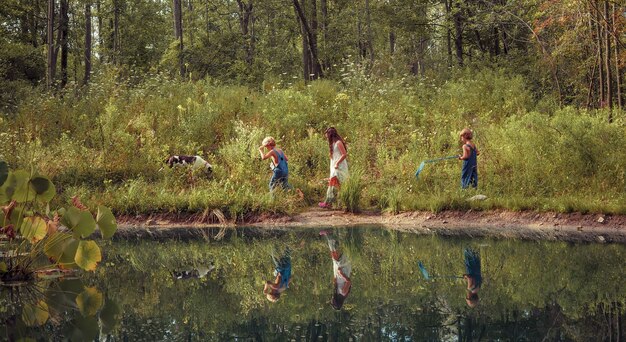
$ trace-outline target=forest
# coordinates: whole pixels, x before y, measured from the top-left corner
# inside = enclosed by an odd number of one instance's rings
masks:
[[[245,220],[262,212],[291,213],[323,199],[328,168],[328,147],[322,132],[334,125],[346,140],[351,176],[339,193],[342,208],[352,211],[371,209],[395,213],[407,210],[492,209],[626,213],[626,135],[623,86],[626,63],[626,4],[619,0],[264,0],[171,0],[1,0],[0,11],[0,156],[13,168],[31,169],[51,177],[63,202],[76,194],[88,205],[105,204],[119,214],[188,213],[211,219]],[[479,190],[459,190],[460,162],[450,161],[428,165],[417,181],[413,175],[421,160],[458,154],[461,150],[458,134],[464,126],[473,129],[479,150]],[[269,167],[258,159],[257,145],[270,134],[289,157],[291,183],[305,193],[302,201],[293,192],[274,197],[268,193]],[[208,179],[163,167],[165,158],[174,154],[199,154],[213,165],[213,175]],[[478,193],[488,196],[484,202],[468,202],[465,198]]]

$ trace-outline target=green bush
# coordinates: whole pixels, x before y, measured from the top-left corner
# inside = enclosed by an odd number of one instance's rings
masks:
[[[199,213],[217,208],[233,219],[260,212],[292,212],[323,199],[325,187],[321,180],[328,177],[328,145],[322,133],[329,126],[335,126],[347,142],[348,160],[353,178],[340,189],[342,207],[351,211],[376,208],[394,213],[405,210],[525,209],[590,212],[626,212],[626,158],[624,112],[613,110],[614,123],[607,123],[607,111],[589,111],[568,107],[558,109],[548,97],[534,103],[522,77],[509,77],[501,70],[459,70],[455,80],[442,83],[433,78],[404,77],[382,80],[368,76],[355,65],[346,65],[340,82],[325,80],[291,86],[282,80],[268,80],[262,93],[243,86],[220,85],[210,80],[180,81],[161,75],[148,76],[140,85],[120,81],[122,72],[113,67],[96,75],[89,89],[69,90],[61,97],[42,96],[35,89],[13,116],[0,118],[0,152],[11,165],[22,168],[33,162],[57,184],[62,198],[69,198],[75,192],[94,194],[114,209],[124,213],[181,212]],[[294,192],[270,197],[267,184],[270,177],[269,162],[261,162],[256,149],[267,134],[273,136],[289,158],[290,182],[305,192],[305,201],[298,201]],[[417,181],[413,174],[422,160],[462,153],[458,132],[465,127],[473,128],[480,155],[478,160],[479,190],[459,191],[461,161],[451,160],[428,164]],[[199,154],[215,166],[212,178],[192,177],[184,170],[160,170],[170,154]],[[487,195],[488,201],[472,204],[465,199],[479,193]]]

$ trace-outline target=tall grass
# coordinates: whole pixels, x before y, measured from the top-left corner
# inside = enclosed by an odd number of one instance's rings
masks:
[[[84,194],[86,202],[107,204],[120,213],[193,212],[220,208],[231,220],[262,212],[291,213],[322,199],[326,188],[321,180],[328,176],[328,146],[323,137],[324,128],[334,125],[347,142],[352,179],[341,188],[339,202],[348,211],[376,208],[394,213],[406,210],[526,209],[566,211],[626,213],[626,139],[625,113],[614,110],[614,123],[607,123],[605,111],[588,111],[570,107],[550,107],[548,98],[536,105],[522,79],[491,70],[461,73],[456,80],[444,83],[425,78],[374,79],[349,68],[340,82],[325,80],[303,85],[265,87],[262,91],[239,86],[221,86],[208,81],[178,82],[156,75],[137,85],[120,83],[114,72],[99,74],[90,88],[56,97],[33,95],[14,116],[0,119],[0,155],[15,168],[32,166],[55,179],[63,201],[75,194]],[[421,160],[461,153],[458,132],[464,127],[472,127],[479,150],[479,190],[459,191],[461,163],[455,160],[429,164],[416,181],[414,173]],[[294,192],[270,197],[267,185],[270,175],[268,164],[259,160],[257,148],[265,135],[272,135],[289,158],[290,182],[303,190],[306,199],[300,202]],[[184,170],[161,170],[165,158],[172,154],[200,154],[215,166],[212,178],[191,176]],[[478,192],[487,195],[489,200],[479,203],[466,201]]]

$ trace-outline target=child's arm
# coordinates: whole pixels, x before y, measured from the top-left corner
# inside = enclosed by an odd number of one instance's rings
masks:
[[[344,145],[342,141],[338,141],[337,145],[341,154],[341,156],[335,165],[335,169],[338,169],[340,163],[347,158],[347,152]]]
[[[463,145],[463,155],[462,155],[458,158],[461,160],[467,160],[469,158],[470,154],[470,149],[467,145]]]
[[[262,160],[265,160],[273,156],[274,155],[274,151],[272,150],[265,154],[263,152],[263,146],[259,147],[259,150]]]

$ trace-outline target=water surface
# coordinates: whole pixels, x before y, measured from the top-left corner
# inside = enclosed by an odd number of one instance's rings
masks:
[[[499,340],[506,341],[615,341],[626,336],[623,316],[626,299],[624,276],[626,272],[626,247],[619,245],[580,244],[507,240],[445,238],[396,232],[375,227],[328,230],[345,265],[349,261],[351,286],[340,310],[332,307],[334,268],[327,237],[319,236],[320,229],[279,230],[263,233],[250,229],[229,230],[218,242],[211,233],[197,240],[171,240],[116,241],[103,245],[104,259],[98,270],[79,279],[42,281],[35,286],[0,290],[1,339],[63,340],[158,341],[176,340],[187,341],[284,341],[292,340],[303,341],[479,341]],[[279,259],[287,246],[290,250],[292,280],[276,302],[269,301],[263,291],[265,281],[275,281],[272,254]],[[452,278],[465,275],[464,251],[467,247],[480,253],[482,280],[477,302],[468,303],[467,280]],[[431,279],[427,280],[416,264],[422,262]]]

